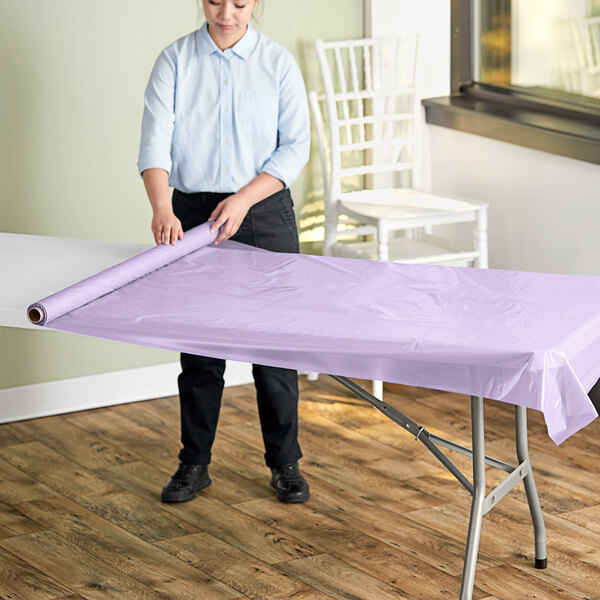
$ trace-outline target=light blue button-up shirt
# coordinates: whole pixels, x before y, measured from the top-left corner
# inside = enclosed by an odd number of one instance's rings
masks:
[[[160,168],[169,172],[169,184],[182,192],[236,192],[262,172],[272,175],[288,186],[296,179],[309,158],[310,126],[305,86],[299,68],[289,51],[249,26],[245,34],[232,48],[221,51],[211,38],[206,23],[200,29],[174,42],[160,54],[154,66],[146,89],[138,167],[140,173],[149,168]]]

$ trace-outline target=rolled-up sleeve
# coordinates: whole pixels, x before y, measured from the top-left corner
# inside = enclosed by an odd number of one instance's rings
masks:
[[[277,147],[263,166],[262,171],[282,180],[287,188],[296,180],[304,166],[308,161],[310,150],[310,123],[306,89],[300,69],[291,55],[286,53],[279,91],[278,136],[278,142]]]
[[[151,168],[162,168],[170,174],[172,166],[171,153],[171,147],[174,124],[174,106],[176,67],[175,60],[166,50],[158,56],[145,91],[140,148],[138,159],[138,170],[141,175],[144,170]]]

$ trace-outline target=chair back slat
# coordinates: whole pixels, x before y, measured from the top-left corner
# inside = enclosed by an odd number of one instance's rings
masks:
[[[344,66],[340,49],[337,45],[334,49],[335,62],[338,75],[339,87],[342,97],[341,107],[343,116],[347,119],[350,116],[348,99],[348,91],[347,87]],[[345,132],[346,136],[346,143],[350,143],[352,140],[352,134],[350,126],[346,126]]]
[[[391,38],[368,39],[328,42],[317,40],[316,47],[323,80],[329,143],[329,200],[333,201],[342,190],[342,179],[345,189],[354,189],[377,184],[380,179],[363,181],[361,177],[384,173],[410,172],[410,181],[414,180],[415,158],[415,144],[414,140],[416,112],[415,71],[417,35],[407,34]],[[404,175],[401,182],[408,182]]]
[[[361,123],[370,124],[379,121],[386,121],[390,120],[395,121],[401,121],[412,120],[414,115],[411,113],[393,113],[395,114],[381,115],[364,115],[361,117],[351,118],[347,120],[343,119],[338,120],[340,125],[344,125],[348,124],[353,125],[357,125]]]
[[[390,96],[399,96],[404,95],[408,96],[413,94],[414,90],[408,86],[403,88],[376,90],[359,90],[358,92],[350,91],[343,93],[335,93],[332,95],[332,99],[340,104],[344,101],[351,100],[369,100],[375,98],[379,98],[383,99]]]
[[[359,86],[357,65],[356,60],[355,47],[349,47],[348,49],[353,90],[355,94],[358,94],[360,90]],[[365,126],[363,121],[364,117],[363,103],[358,99],[356,99],[356,113],[358,116],[358,122],[356,123],[358,127],[358,138],[360,142],[365,142]]]
[[[353,152],[359,150],[382,148],[389,146],[395,146],[395,147],[412,144],[412,138],[389,138],[391,139],[379,140],[373,140],[361,142],[360,141],[349,144],[344,144],[340,145],[340,152]]]
[[[316,131],[320,157],[323,182],[324,197],[327,198],[329,186],[328,164],[330,159],[330,149],[327,140],[325,125],[323,118],[323,114],[321,104],[325,97],[319,97],[315,91],[308,92],[309,105],[312,113]]]
[[[413,163],[405,163],[396,162],[392,163],[385,163],[374,165],[369,165],[357,167],[350,167],[342,169],[341,172],[342,176],[347,177],[377,173],[401,172],[409,170],[414,167]]]
[[[371,68],[371,55],[369,46],[367,45],[363,46],[364,64],[365,88],[368,92],[373,90],[373,80]]]

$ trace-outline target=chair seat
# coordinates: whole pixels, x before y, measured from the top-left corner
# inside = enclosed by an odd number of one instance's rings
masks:
[[[338,196],[338,213],[347,214],[358,220],[362,219],[371,223],[381,220],[390,221],[391,228],[396,228],[404,221],[407,228],[423,225],[434,225],[448,223],[465,222],[474,220],[477,212],[482,206],[487,206],[483,203],[475,203],[406,188],[400,189],[386,189],[364,190],[353,192],[343,193]]]
[[[389,240],[389,261],[413,264],[441,264],[449,266],[470,266],[477,257],[479,252],[471,250],[462,250],[448,243],[448,241],[431,235],[425,235],[422,239],[406,238],[393,238]],[[376,240],[365,242],[353,242],[335,243],[332,247],[332,252],[334,256],[350,258],[359,258],[377,260],[378,256]]]

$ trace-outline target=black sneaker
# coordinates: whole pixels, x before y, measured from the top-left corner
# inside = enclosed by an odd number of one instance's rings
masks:
[[[277,467],[271,468],[272,474],[270,485],[277,490],[277,498],[282,502],[290,503],[307,501],[310,496],[309,486],[306,480],[299,471],[298,462]]]
[[[212,482],[208,474],[208,465],[186,464],[180,462],[176,471],[167,484],[162,488],[161,499],[164,502],[183,502],[188,501],[194,498],[199,490],[209,486]]]

